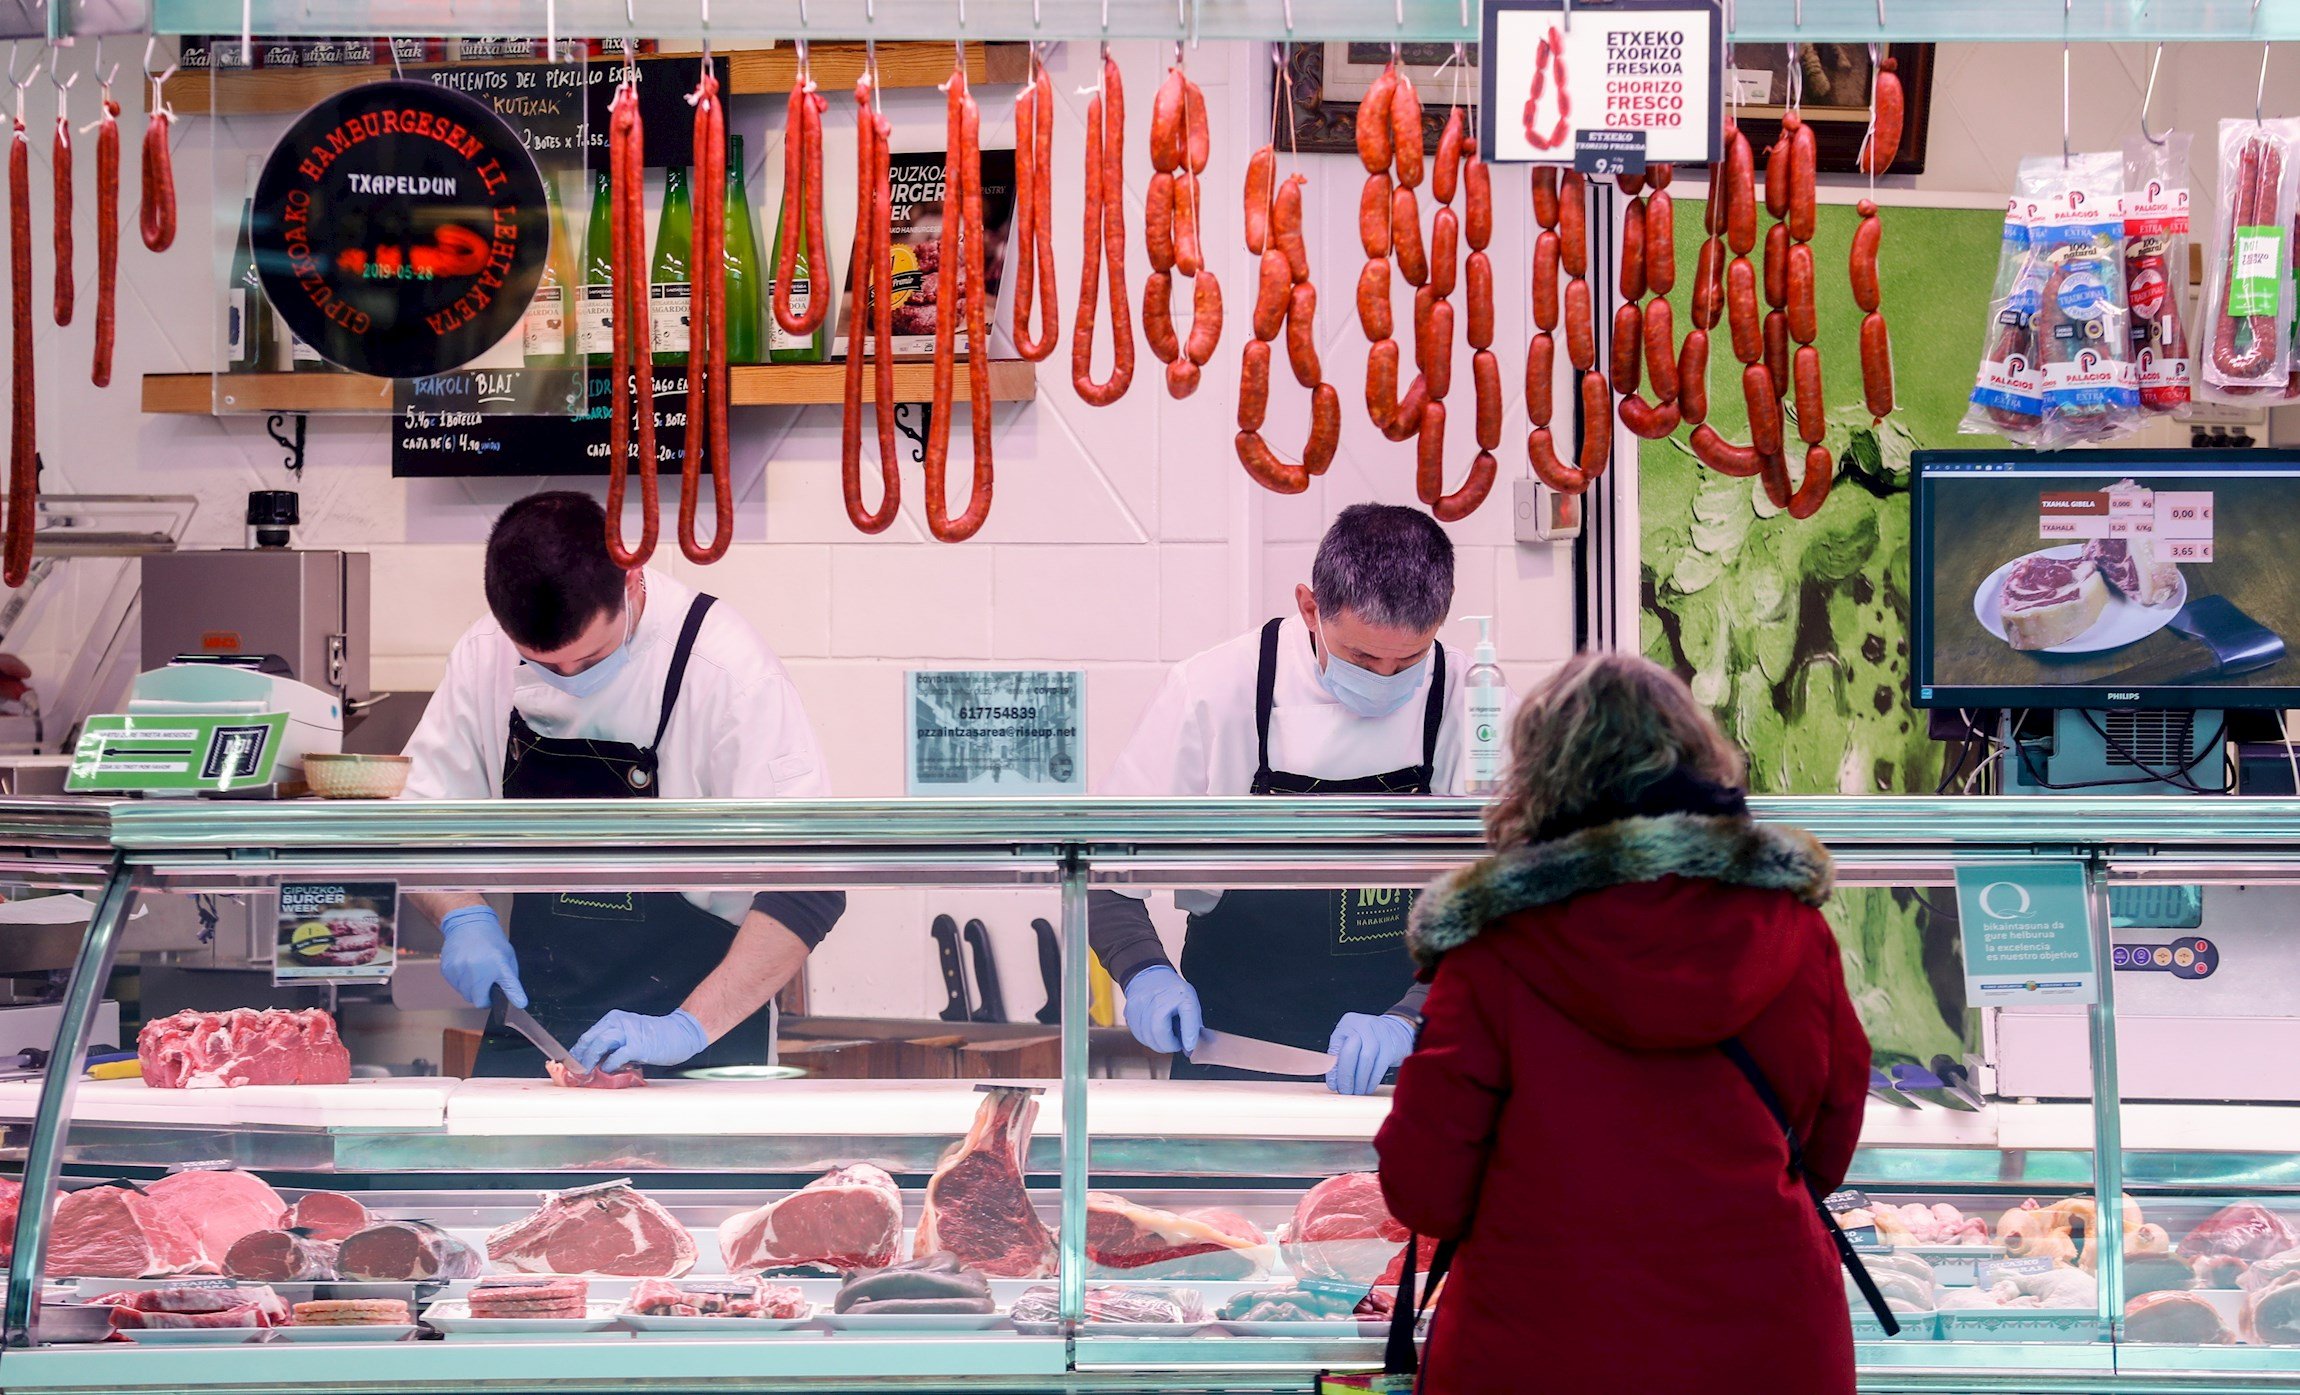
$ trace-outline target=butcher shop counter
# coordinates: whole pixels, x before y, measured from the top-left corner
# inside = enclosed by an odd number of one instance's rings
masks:
[[[127,1274],[72,1272],[89,1205],[24,1204],[17,1219],[0,1389],[506,1390],[561,1383],[599,1389],[733,1388],[1300,1389],[1312,1369],[1378,1361],[1377,1311],[1400,1245],[1376,1215],[1336,1253],[1300,1241],[1307,1220],[1362,1210],[1384,1098],[1341,1099],[1314,1085],[1224,1085],[1089,1074],[1084,904],[1088,890],[1415,886],[1480,855],[1478,808],[1467,800],[1319,800],[136,806],[111,815],[113,866],[69,982],[56,1060],[37,1083],[0,1084],[0,1117],[33,1199],[125,1177],[164,1197],[191,1163],[278,1195],[286,1217],[312,1193],[341,1194],[375,1228],[437,1227],[491,1271],[566,1273],[591,1261],[518,1255],[503,1237],[562,1213],[572,1191],[680,1240],[630,1274],[582,1268],[599,1329],[473,1328],[457,1315],[486,1276],[408,1282],[406,1300],[443,1338],[323,1349],[290,1325],[249,1346],[72,1345],[40,1302],[183,1287],[142,1230]],[[2073,862],[2083,870],[2098,955],[2145,935],[2112,923],[2111,895],[2131,887],[2202,886],[2202,935],[2242,893],[2300,884],[2300,803],[2247,801],[1757,799],[1758,815],[1809,827],[1836,853],[1840,891],[1830,909],[1882,1067],[1854,1171],[1849,1223],[1888,1267],[1905,1337],[1855,1331],[1867,1389],[2263,1389],[2300,1381],[2299,1301],[2279,1298],[2283,1250],[2300,1246],[2300,1102],[2228,1089],[2175,1099],[2125,1099],[2119,1089],[2118,972],[2076,1020],[2078,1057],[2047,1091],[2002,1089],[2003,1020],[1962,1007],[1950,884],[1959,866]],[[531,1081],[412,1078],[361,1035],[350,1083],[167,1091],[69,1069],[114,970],[150,967],[120,932],[134,906],[193,896],[229,907],[311,879],[386,880],[412,891],[848,889],[859,897],[915,888],[990,919],[1057,926],[1061,1077],[985,1088],[966,1080],[665,1079],[636,1090],[573,1092]],[[986,1296],[977,1331],[905,1330],[836,1321],[844,1280],[765,1268],[799,1317],[775,1330],[731,1322],[706,1338],[634,1321],[642,1274],[723,1285],[763,1266],[744,1238],[829,1196],[843,1208],[883,1210],[895,1259],[943,1248]],[[1031,1278],[1000,1273],[949,1218],[977,1204],[951,1178],[983,1160],[1036,1222],[1009,1210]],[[921,923],[897,944],[844,924],[817,960],[835,963],[840,937],[933,983],[933,950]],[[2280,973],[2230,961],[2222,992],[2257,994],[2266,1021],[2282,1010]],[[286,1303],[367,1301],[338,1277],[262,1283]],[[1308,1278],[1363,1287],[1362,1310],[1322,1311]],[[343,1019],[395,1008],[345,991]],[[2230,1052],[2200,1051],[2190,1071],[2208,1082]],[[1944,1056],[1969,1078],[1936,1078]]]

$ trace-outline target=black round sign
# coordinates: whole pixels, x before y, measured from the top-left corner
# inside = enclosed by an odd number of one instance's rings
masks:
[[[271,153],[256,186],[251,223],[254,260],[266,294],[294,332],[333,364],[382,377],[414,377],[445,371],[472,361],[518,327],[546,264],[549,231],[542,179],[521,138],[486,105],[464,94],[425,82],[389,81],[363,85],[325,99],[302,115]]]

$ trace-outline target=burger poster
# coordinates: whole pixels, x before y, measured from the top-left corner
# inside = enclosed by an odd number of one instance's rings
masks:
[[[1483,110],[1495,114],[1485,130],[1485,155],[1488,160],[1573,164],[1591,173],[1640,172],[1646,163],[1709,163],[1716,157],[1721,134],[1720,81],[1725,47],[1719,8],[1676,0],[1619,0],[1600,6],[1566,6],[1557,0],[1489,0],[1483,25]]]
[[[394,882],[283,882],[279,892],[274,965],[275,984],[330,982],[388,982],[395,965],[398,889]]]

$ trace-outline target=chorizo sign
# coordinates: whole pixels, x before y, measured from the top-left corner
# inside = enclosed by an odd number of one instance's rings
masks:
[[[1486,0],[1483,31],[1483,109],[1496,115],[1484,130],[1487,160],[1573,163],[1590,172],[1641,171],[1645,162],[1708,163],[1717,157],[1721,133],[1720,80],[1724,48],[1719,7],[1676,0],[1623,0],[1566,7],[1562,0]]]
[[[272,151],[256,185],[251,226],[254,259],[265,293],[295,333],[332,364],[394,379],[437,373],[466,364],[518,329],[545,264],[549,232],[542,179],[522,140],[487,104],[427,82],[389,81],[359,86],[329,98],[303,113]]]

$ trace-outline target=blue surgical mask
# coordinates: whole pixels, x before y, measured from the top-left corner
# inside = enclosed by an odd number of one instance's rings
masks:
[[[1324,652],[1325,663],[1319,671],[1320,685],[1344,707],[1359,718],[1376,719],[1388,716],[1405,706],[1419,689],[1429,666],[1429,656],[1393,675],[1381,675],[1347,661],[1327,648]]]
[[[525,661],[535,676],[547,685],[573,698],[580,699],[586,698],[604,689],[627,667],[632,655],[630,605],[625,603],[625,634],[621,643],[608,655],[575,675],[562,675],[541,664]]]

